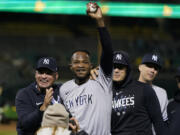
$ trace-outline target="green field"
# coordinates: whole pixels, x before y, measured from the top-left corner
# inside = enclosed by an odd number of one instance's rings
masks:
[[[17,135],[16,131],[0,131],[0,135]]]

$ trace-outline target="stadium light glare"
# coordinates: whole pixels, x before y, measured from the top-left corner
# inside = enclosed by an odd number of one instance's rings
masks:
[[[24,0],[1,0],[0,3],[0,11],[7,12],[14,12],[35,13],[57,14],[85,15],[86,13],[86,5],[89,1],[67,1],[69,0],[63,1],[42,0],[22,1]],[[157,4],[147,3],[149,4],[141,3],[134,3],[114,2],[97,2],[101,7],[104,14],[108,16],[114,16],[133,17],[137,17],[158,18],[180,18],[180,5],[170,4]]]

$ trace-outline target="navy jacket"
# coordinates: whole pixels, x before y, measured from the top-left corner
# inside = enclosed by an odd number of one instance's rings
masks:
[[[34,135],[38,128],[40,127],[42,119],[43,113],[43,112],[39,110],[40,106],[42,105],[44,101],[45,93],[40,92],[37,88],[36,83],[33,83],[28,86],[27,87],[20,90],[19,91],[16,96],[15,102],[16,108],[16,110],[18,117],[17,129],[18,135]],[[54,91],[53,96],[55,101],[60,102],[59,93],[59,89],[61,85],[60,84],[58,85],[53,85],[53,89]]]
[[[176,109],[176,112],[173,117],[174,119],[171,121],[170,126],[170,133],[166,135],[179,135],[180,133],[180,127],[179,129],[180,125],[180,109],[179,105]]]
[[[140,82],[131,80],[131,81],[126,87],[114,90],[113,91],[113,104],[111,126],[111,131],[112,135],[153,135],[152,132],[152,122],[154,126],[157,134],[158,135],[163,135],[165,130],[166,130],[166,125],[163,121],[162,117],[159,103],[155,93],[150,86],[147,85]]]
[[[176,117],[174,117],[178,108],[180,108],[180,90],[178,90],[175,94],[174,98],[169,102],[167,110],[168,114],[168,116],[170,123],[173,122],[174,119],[175,121]]]

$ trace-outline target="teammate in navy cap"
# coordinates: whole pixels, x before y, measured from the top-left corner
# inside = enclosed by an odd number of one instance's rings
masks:
[[[153,80],[155,79],[159,72],[159,71],[162,67],[162,61],[160,57],[160,56],[155,53],[147,53],[149,54],[145,54],[142,60],[142,62],[139,66],[139,70],[140,72],[139,77],[139,81],[145,83],[149,84],[152,87],[156,94],[158,98],[160,104],[163,120],[166,122],[168,122],[168,118],[167,111],[168,100],[167,93],[165,89],[153,84]],[[153,133],[154,135],[156,134],[153,128]]]
[[[59,92],[60,84],[55,84],[55,82],[58,78],[58,69],[57,64],[55,59],[51,57],[43,57],[38,60],[35,73],[35,80],[37,80],[25,88],[22,89],[17,93],[15,101],[16,109],[18,117],[18,121],[17,128],[18,135],[34,135],[36,131],[40,126],[42,120],[43,112],[45,111],[49,104],[59,103],[60,101]]]
[[[119,86],[120,81],[121,83],[128,79],[131,69],[129,58],[128,54],[126,52],[122,51],[115,51],[113,57],[113,69],[114,67],[113,74],[113,83],[114,81],[113,86],[115,87],[116,85],[116,81]]]
[[[142,60],[142,64],[149,64],[147,65],[153,64],[154,67],[158,69],[161,69],[162,65],[162,61],[159,55],[155,53],[147,53],[149,54],[145,54]]]

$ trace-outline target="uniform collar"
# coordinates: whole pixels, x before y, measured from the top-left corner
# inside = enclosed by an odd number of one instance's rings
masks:
[[[44,95],[43,93],[39,91],[37,87],[37,83],[35,81],[32,85],[33,89],[34,92],[39,95],[41,94]]]

